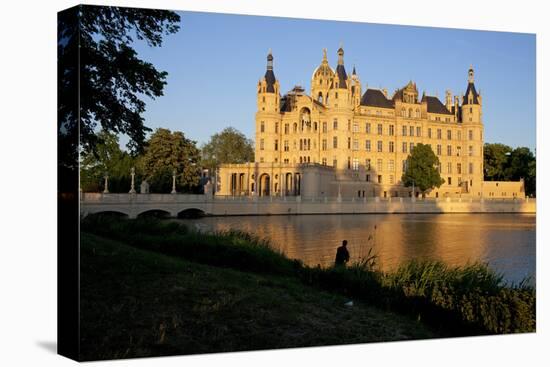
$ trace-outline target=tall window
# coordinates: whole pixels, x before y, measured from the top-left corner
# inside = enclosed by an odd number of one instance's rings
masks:
[[[378,135],[382,135],[383,133],[383,128],[382,124],[378,124],[377,127],[377,131]]]
[[[353,132],[355,133],[359,132],[359,127],[358,123],[355,123],[354,121],[353,128]]]
[[[371,151],[371,142],[370,140],[366,140],[366,151],[369,152]]]
[[[284,151],[289,151],[289,142],[290,141],[286,140],[284,142]]]
[[[451,156],[452,154],[452,147],[451,145],[447,145],[447,156]]]
[[[473,156],[473,146],[470,145],[469,148],[469,153],[468,151],[469,156]]]
[[[452,164],[453,163],[449,162],[447,164],[447,172],[448,174],[452,174]]]
[[[402,151],[403,153],[407,153],[407,144],[408,143],[404,142],[402,144]]]
[[[260,139],[260,150],[264,150],[264,139]]]
[[[410,149],[409,150],[411,154],[414,148],[414,144],[412,141],[410,144]]]
[[[394,125],[389,125],[389,135],[392,136],[394,135]]]
[[[347,148],[350,149],[351,149],[351,138],[348,137],[347,142]]]
[[[265,132],[265,122],[263,121],[261,121],[260,128],[260,132],[263,133]]]
[[[473,163],[470,162],[469,165],[469,174],[473,174]]]
[[[469,140],[473,140],[473,130],[469,130],[468,133],[468,138]]]
[[[334,119],[333,122],[333,130],[337,130],[338,128],[338,123],[337,119]]]
[[[407,126],[403,125],[402,128],[402,136],[407,136]]]
[[[359,168],[359,160],[356,158],[354,158],[352,164],[352,169],[354,170],[358,170]]]
[[[437,155],[441,155],[441,149],[442,151],[441,146],[439,143],[437,146]]]
[[[457,146],[456,150],[457,152],[457,156],[461,156],[461,146]]]
[[[381,141],[377,141],[377,152],[381,152],[383,151],[383,147],[382,146],[383,142]]]
[[[366,133],[369,134],[371,133],[371,123],[366,123]]]
[[[285,134],[289,134],[289,124],[285,124],[284,128],[284,132]]]
[[[402,171],[405,172],[406,172],[408,166],[408,162],[407,160],[403,160],[402,163]]]
[[[442,134],[441,129],[437,129],[437,139],[441,139]]]
[[[337,159],[333,159],[333,167],[337,167]]]
[[[353,142],[353,150],[358,150],[359,148],[359,144],[358,139],[354,139]]]
[[[365,169],[368,171],[370,171],[371,167],[371,159],[366,159]]]
[[[389,177],[389,183],[393,185],[394,183],[394,176],[392,173]]]
[[[327,150],[327,141],[328,140],[324,139],[322,141],[322,149],[323,151]]]
[[[279,124],[277,121],[275,124],[275,133],[278,133],[279,131]]]
[[[457,174],[462,174],[461,165],[461,163],[457,163]]]
[[[432,136],[432,129],[430,128],[428,128],[428,138],[430,138],[431,140]]]
[[[395,142],[391,141],[389,143],[389,152],[392,153],[394,152],[394,143]]]
[[[416,127],[416,136],[420,137],[422,136],[421,131],[421,127]]]
[[[389,160],[388,165],[388,171],[394,171],[395,167],[395,163],[394,160]]]
[[[457,140],[459,140],[460,142],[461,138],[461,132],[459,129],[457,132]]]
[[[278,151],[278,142],[277,138],[274,142],[274,150],[277,151]]]
[[[323,133],[327,133],[327,122],[323,122],[322,125],[322,131]]]
[[[381,159],[377,159],[377,171],[380,172],[382,171],[383,167],[383,160]]]
[[[410,131],[410,136],[414,136],[414,126],[410,126],[409,133]]]
[[[451,140],[452,138],[452,132],[451,130],[447,130],[447,140]]]

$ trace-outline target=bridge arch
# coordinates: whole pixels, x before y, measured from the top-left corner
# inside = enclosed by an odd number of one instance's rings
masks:
[[[180,218],[186,219],[193,218],[199,218],[205,216],[206,214],[204,210],[197,208],[188,208],[181,210],[177,213],[177,217]]]
[[[171,213],[168,211],[161,209],[147,209],[137,214],[137,218],[138,216],[140,218],[145,217],[166,218],[171,217]]]
[[[129,213],[126,212],[121,210],[111,209],[104,209],[106,210],[98,209],[100,210],[96,210],[84,213],[83,217],[85,217],[91,215],[111,216],[120,217],[130,217]]]

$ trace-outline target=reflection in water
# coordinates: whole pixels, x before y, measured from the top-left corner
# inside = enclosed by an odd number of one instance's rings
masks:
[[[507,281],[518,282],[527,276],[535,277],[535,215],[493,214],[412,214],[374,215],[314,215],[290,216],[210,217],[183,221],[203,230],[218,230],[239,229],[270,239],[273,247],[280,250],[290,257],[300,259],[310,265],[332,265],[336,250],[343,239],[347,239],[352,262],[366,255],[370,247],[378,257],[378,263],[382,270],[389,270],[410,259],[426,259],[441,260],[450,265],[460,265],[476,261],[488,262],[491,267],[504,274]]]

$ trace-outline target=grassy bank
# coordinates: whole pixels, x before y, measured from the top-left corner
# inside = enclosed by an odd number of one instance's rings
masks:
[[[266,242],[244,233],[232,232],[209,234],[197,233],[178,223],[150,219],[126,220],[96,216],[87,218],[82,222],[83,316],[88,309],[92,321],[99,304],[104,327],[120,323],[130,336],[141,321],[147,333],[123,339],[119,348],[112,349],[104,358],[146,355],[238,350],[347,343],[429,337],[521,332],[535,331],[535,289],[525,286],[506,287],[501,278],[484,265],[476,264],[461,268],[449,268],[440,263],[410,263],[389,274],[361,265],[338,269],[309,268],[270,249]],[[178,315],[172,325],[182,325],[177,320],[202,307],[192,303],[210,297],[214,309],[224,309],[219,315],[207,306],[199,318],[207,321],[199,327],[174,327],[170,334],[172,342],[166,342],[167,322],[159,319],[171,313]],[[125,320],[112,319],[113,311],[130,307],[140,308],[144,304],[152,303],[171,310],[164,313],[148,307],[141,312],[124,310]],[[95,340],[102,335],[110,335],[91,322],[83,324],[83,330],[93,331],[88,340]],[[128,301],[116,306],[117,293],[128,290],[132,295]],[[162,341],[151,344],[151,332],[166,335]],[[349,297],[361,305],[349,309],[342,306]],[[190,292],[179,297],[169,289],[183,287]],[[267,330],[281,324],[281,335],[276,337]],[[261,337],[245,338],[252,329]],[[197,337],[193,331],[208,330],[203,337]],[[272,322],[264,325],[266,315],[272,315]],[[244,305],[248,316],[240,318]],[[132,294],[134,289],[141,289],[144,294]],[[202,282],[191,282],[194,277],[203,278]],[[233,289],[234,295],[226,296],[227,289]],[[105,279],[104,283],[97,278],[102,272]],[[349,314],[351,309],[363,316]]]
[[[407,317],[380,310],[363,302],[355,302],[353,307],[344,306],[349,299],[339,294],[326,292],[303,284],[299,279],[284,276],[241,271],[203,264],[136,248],[117,241],[87,233],[81,234],[81,356],[83,360],[217,352],[326,345],[429,338],[439,336],[424,325]]]

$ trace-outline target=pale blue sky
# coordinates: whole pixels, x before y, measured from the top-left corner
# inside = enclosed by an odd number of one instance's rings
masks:
[[[167,36],[161,48],[150,48],[141,42],[134,45],[141,57],[169,73],[164,96],[147,103],[146,125],[152,128],[163,127],[184,132],[186,136],[200,143],[206,142],[210,136],[228,126],[233,126],[252,138],[254,137],[254,117],[256,110],[256,84],[265,72],[267,50],[271,47],[274,57],[274,71],[284,93],[298,83],[309,91],[311,74],[321,61],[323,48],[328,48],[329,63],[335,68],[339,43],[343,44],[346,70],[351,73],[354,63],[363,86],[388,88],[389,93],[403,86],[411,79],[416,82],[420,92],[439,96],[443,101],[446,88],[456,94],[463,94],[467,85],[467,71],[471,63],[474,67],[476,88],[482,92],[486,141],[535,148],[536,114],[535,35],[527,34],[402,26],[347,22],[325,21],[188,12],[181,12],[181,28],[178,34]]]

